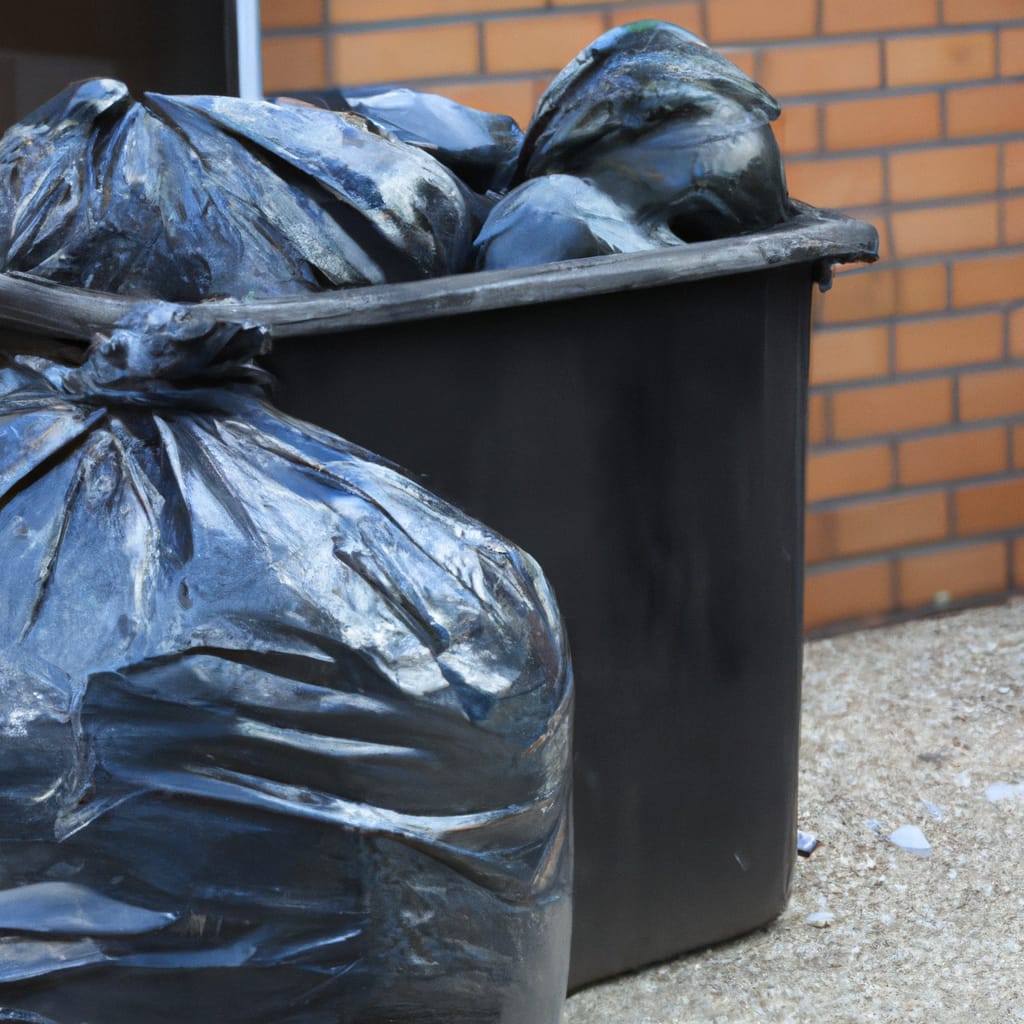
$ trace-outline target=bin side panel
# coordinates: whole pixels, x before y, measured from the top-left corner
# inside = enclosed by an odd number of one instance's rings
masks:
[[[578,682],[576,729],[576,882],[571,983],[574,987],[750,930],[769,921],[784,908],[794,857],[801,642],[803,459],[811,266],[802,265],[683,284],[281,342],[273,358],[282,407],[388,457],[534,554],[553,583],[567,624]]]

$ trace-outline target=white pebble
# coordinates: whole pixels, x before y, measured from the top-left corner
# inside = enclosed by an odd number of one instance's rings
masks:
[[[903,825],[888,836],[889,841],[900,848],[921,857],[927,857],[931,855],[932,849],[928,841],[921,830],[917,826],[909,825]]]
[[[805,923],[817,928],[827,928],[835,919],[835,915],[828,911],[819,911],[807,915],[804,919]]]
[[[987,787],[985,793],[987,799],[991,802],[996,803],[1014,800],[1019,800],[1024,801],[1024,782],[1015,784],[1007,783],[995,783]]]

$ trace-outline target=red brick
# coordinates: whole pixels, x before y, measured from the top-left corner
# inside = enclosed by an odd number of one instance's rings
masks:
[[[653,3],[629,4],[613,9],[611,16],[612,26],[620,26],[640,20],[654,20],[666,22],[683,27],[700,36],[704,34],[701,15],[701,4],[697,2],[677,2],[673,3]]]
[[[838,275],[832,289],[823,295],[815,296],[815,312],[819,323],[840,323],[874,319],[881,319],[894,315],[897,310],[896,272],[886,268],[872,268],[864,270],[859,269]]]
[[[994,144],[931,147],[889,154],[889,181],[890,195],[893,202],[906,202],[995,192],[998,186],[999,166],[999,148]]]
[[[907,546],[934,542],[946,538],[949,531],[947,500],[943,492],[895,497],[847,505],[825,511],[810,511],[806,518],[806,561],[812,564],[902,548]]]
[[[938,19],[938,0],[852,0],[823,0],[823,31],[829,34],[850,34],[887,31],[934,26]]]
[[[484,28],[486,70],[490,73],[505,73],[539,71],[557,71],[561,69],[604,31],[603,15],[596,13],[573,13],[540,17],[503,19],[486,22]]]
[[[783,108],[781,115],[773,125],[773,130],[784,157],[816,152],[820,149],[819,126],[819,107],[815,104],[789,104]]]
[[[813,205],[836,208],[875,205],[884,200],[884,171],[882,158],[877,156],[790,161],[785,167],[790,194]]]
[[[1003,230],[1004,236],[1003,241],[1005,246],[1013,246],[1024,244],[1024,197],[1015,197],[1004,200],[1002,205],[1003,215]],[[1024,293],[1024,286],[1021,291]]]
[[[501,81],[479,80],[471,82],[447,83],[432,86],[431,91],[438,92],[460,103],[479,110],[511,116],[523,129],[530,123],[536,104],[536,83],[532,78],[513,81]],[[546,78],[541,84],[546,84]]]
[[[1007,470],[1007,441],[1005,428],[992,427],[901,441],[897,447],[898,481],[901,486],[910,487],[942,483],[947,481],[999,474]]]
[[[1024,527],[1024,477],[1002,482],[965,488],[957,492],[955,498],[958,533],[965,536],[999,532]]]
[[[1024,82],[1018,83],[951,89],[947,95],[947,127],[950,138],[1024,133]]]
[[[1019,424],[1012,427],[1013,467],[1017,470],[1024,470],[1024,424]]]
[[[1016,368],[1005,367],[997,370],[961,373],[959,388],[959,406],[961,419],[965,421],[1008,417],[1024,414],[1024,367]]]
[[[769,47],[762,53],[761,82],[772,94],[782,97],[878,88],[881,83],[881,58],[878,44],[872,41],[858,42],[845,43],[822,43]]]
[[[942,310],[946,308],[948,301],[948,278],[946,266],[940,262],[912,267],[899,268],[895,273],[896,283],[896,312],[902,315],[911,315]]]
[[[965,24],[1015,20],[1019,20],[1023,17],[1020,0],[944,0],[943,13],[946,24]]]
[[[891,219],[893,235],[894,253],[899,259],[948,252],[971,251],[998,247],[1000,234],[999,203],[992,201],[944,206],[940,206],[894,212]]]
[[[707,5],[708,39],[713,45],[734,42],[749,42],[814,36],[817,26],[817,0],[788,0],[784,3],[766,3],[762,0],[713,0]]]
[[[263,91],[269,95],[292,90],[324,88],[327,84],[325,58],[325,45],[322,37],[315,35],[264,38],[262,42],[262,61]]]
[[[476,25],[469,23],[460,23],[413,28],[335,35],[333,42],[333,60],[334,74],[340,83],[350,84],[435,78],[476,73],[479,69],[479,51]]]
[[[1001,303],[1019,299],[1024,291],[1024,253],[1011,253],[989,257],[958,261],[953,268],[953,299],[956,306],[965,307]]]
[[[827,411],[826,406],[827,400],[825,396],[811,394],[808,401],[808,419],[807,440],[809,445],[816,445],[825,441],[827,436]]]
[[[1000,72],[1002,76],[1007,77],[1024,75],[1024,28],[1003,28],[999,36]]]
[[[885,54],[888,86],[895,87],[976,80],[990,78],[995,74],[996,49],[995,36],[990,32],[972,32],[943,35],[892,38],[885,40]]]
[[[1010,353],[1013,358],[1024,359],[1024,306],[1012,310],[1009,317],[1010,339]]]
[[[810,381],[814,386],[839,382],[885,376],[889,370],[888,328],[884,326],[857,327],[832,330],[819,329],[814,334],[811,342]]]
[[[330,0],[329,15],[331,22],[336,24],[382,22],[419,19],[447,15],[477,15],[485,13],[534,8],[541,9],[547,6],[546,0],[368,0]]]
[[[898,592],[900,608],[913,608],[930,606],[941,607],[951,600],[958,601],[1006,592],[1009,584],[1006,545],[1002,541],[901,558],[898,562]]]
[[[890,96],[873,99],[846,100],[829,103],[825,109],[825,138],[827,148],[831,150],[866,149],[915,142],[924,142],[939,138],[942,130],[939,94],[930,93]]]
[[[815,296],[815,312],[819,324],[835,324],[885,318],[896,315],[911,315],[944,310],[947,305],[947,272],[943,264],[923,264],[919,266],[893,269],[884,266],[867,269],[857,269],[838,275],[833,289],[823,295]]]
[[[837,440],[851,440],[941,426],[951,421],[953,409],[952,381],[945,377],[917,381],[853,389],[832,395],[833,425],[834,435]]]
[[[266,30],[289,28],[299,28],[320,27],[323,22],[323,0],[261,0],[260,5],[261,29]]]
[[[1006,188],[1024,188],[1024,140],[1019,141],[1008,141],[1003,145],[1004,157],[1004,175]]]
[[[892,484],[892,455],[888,445],[875,445],[866,447],[823,452],[813,452],[808,456],[806,486],[806,501],[812,502],[887,490]]]
[[[884,614],[892,609],[891,572],[887,562],[874,562],[866,564],[823,572],[809,572],[805,578],[804,599],[804,628],[810,630],[836,623]]]
[[[1003,318],[1000,313],[960,316],[899,323],[896,328],[896,370],[901,373],[915,372],[997,361],[1003,356]]]
[[[1013,572],[1015,589],[1019,591],[1024,591],[1024,537],[1014,541],[1013,548]]]

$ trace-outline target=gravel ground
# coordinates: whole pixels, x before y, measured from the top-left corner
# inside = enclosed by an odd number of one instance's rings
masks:
[[[743,1024],[766,1021],[776,1024],[960,1024],[1024,1024],[1024,598],[1013,602],[809,643],[805,648],[804,709],[800,781],[800,826],[824,843],[809,859],[798,858],[789,908],[771,928],[578,993],[568,1001],[564,1024]],[[898,846],[887,837],[907,825],[920,829],[931,849],[927,857]]]

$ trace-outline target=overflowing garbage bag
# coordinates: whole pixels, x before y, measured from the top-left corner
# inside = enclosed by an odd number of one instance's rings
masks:
[[[122,83],[100,79],[70,87],[8,131],[0,142],[0,270],[97,290],[176,301],[283,296],[680,244],[762,230],[785,220],[789,210],[782,160],[770,125],[780,107],[758,84],[688,31],[662,22],[644,21],[609,31],[588,47],[551,82],[525,135],[509,117],[472,110],[440,96],[399,88],[331,89],[276,103],[217,97],[145,95],[135,101]],[[553,208],[558,217],[547,232],[537,228]]]
[[[471,269],[503,269],[547,262],[673,246],[763,230],[785,221],[790,212],[783,163],[770,123],[780,115],[779,103],[740,69],[685,29],[660,21],[641,21],[607,32],[579,54],[553,81],[543,95],[524,137],[517,138],[504,122],[437,97],[404,89],[353,90],[335,89],[303,94],[338,110],[358,110],[380,127],[426,149],[470,182],[460,150],[475,158],[471,186],[497,200],[476,235]],[[490,162],[492,174],[480,174],[479,162]]]
[[[767,228],[784,221],[788,208],[783,163],[770,124],[781,112],[776,100],[732,63],[682,28],[659,22],[640,22],[608,32],[586,49],[556,77],[541,98],[520,152],[518,181],[528,181],[550,174],[575,175],[622,206],[624,222],[637,227],[650,241],[649,248],[714,239]],[[485,266],[500,266],[485,238],[479,247]],[[524,225],[520,245],[528,248],[532,229]],[[505,216],[504,243],[515,228]],[[591,215],[583,211],[580,220],[588,222]],[[599,246],[590,255],[609,251]]]
[[[366,120],[305,107],[218,97],[173,97],[150,94],[133,101],[122,83],[99,78],[70,87],[9,130],[0,142],[0,269],[100,291],[177,301],[305,294],[329,288],[374,284],[449,274],[464,267],[472,239],[473,221],[460,183],[434,158],[376,132]]]
[[[287,1024],[455,1023],[556,1024],[565,993],[570,921],[569,738],[572,686],[566,643],[549,588],[530,557],[430,493],[381,458],[276,411],[264,398],[265,375],[252,363],[267,341],[254,325],[213,324],[195,307],[146,302],[78,359],[5,336],[0,375],[0,887],[0,1019],[53,1024]]]

